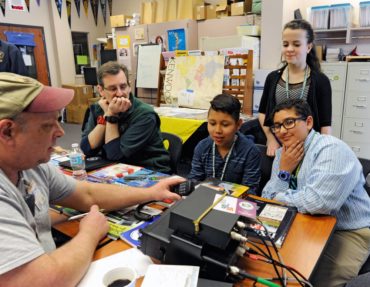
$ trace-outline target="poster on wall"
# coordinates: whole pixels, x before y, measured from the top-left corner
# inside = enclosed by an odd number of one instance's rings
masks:
[[[55,1],[60,18],[61,17],[62,5],[62,0],[55,0]]]
[[[116,43],[118,60],[119,63],[124,65],[129,69],[127,70],[131,71],[131,61],[130,42],[130,36],[128,35],[117,35],[116,39]]]
[[[79,18],[80,16],[80,2],[81,4],[80,0],[76,0],[74,1],[75,3],[76,8],[78,16]]]
[[[71,27],[71,0],[66,0],[67,14],[67,16],[70,29]]]
[[[26,11],[26,5],[24,0],[8,0],[10,10],[15,11]]]
[[[98,16],[98,4],[99,6],[98,0],[90,0],[90,2],[91,6],[94,19],[96,25],[97,25],[98,19],[97,20]]]
[[[100,4],[102,12],[104,23],[106,26],[106,0],[100,0]]]
[[[88,17],[88,0],[83,0],[83,5],[86,17]]]
[[[3,15],[5,18],[5,0],[0,0],[0,7]]]
[[[182,50],[186,50],[186,45],[185,30],[183,29],[176,29],[174,30],[169,30],[167,31],[168,37],[168,49],[169,51]]]

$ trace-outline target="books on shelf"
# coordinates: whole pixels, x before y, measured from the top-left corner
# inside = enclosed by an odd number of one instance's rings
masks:
[[[297,209],[295,207],[282,205],[277,203],[268,202],[260,200],[250,197],[248,197],[248,201],[255,202],[257,206],[257,216],[258,220],[262,222],[263,226],[257,223],[248,223],[247,234],[248,239],[260,243],[263,238],[268,245],[272,245],[270,238],[274,241],[275,245],[279,248],[281,247],[287,235],[297,213]],[[264,227],[266,227],[267,233],[266,231]]]

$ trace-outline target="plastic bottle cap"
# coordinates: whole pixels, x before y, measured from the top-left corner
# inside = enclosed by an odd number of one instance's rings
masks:
[[[134,173],[134,169],[132,168],[128,168],[127,172],[128,170],[128,174],[130,174]]]
[[[123,177],[123,174],[122,173],[118,173],[117,172],[116,177],[121,178]]]

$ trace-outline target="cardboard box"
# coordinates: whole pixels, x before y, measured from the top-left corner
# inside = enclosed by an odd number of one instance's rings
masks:
[[[216,9],[216,18],[219,18],[226,17],[230,16],[230,6],[228,5],[222,4],[224,5],[218,5]]]
[[[206,18],[206,6],[204,5],[200,5],[195,7],[195,19],[198,20],[205,20]]]
[[[133,16],[127,16],[122,14],[120,15],[116,15],[110,16],[111,27],[113,28],[116,27],[128,26],[128,20],[133,18],[131,17]]]
[[[71,89],[75,91],[74,97],[70,104],[66,107],[70,107],[74,106],[74,107],[82,105],[88,105],[88,99],[93,97],[93,87],[89,85],[62,85],[63,88]]]
[[[177,15],[177,19],[181,20],[182,19],[196,19],[196,16],[194,8],[197,6],[204,5],[204,1],[202,0],[178,0],[178,6]]]
[[[237,3],[232,3],[231,6],[231,16],[244,15],[245,13],[245,3],[243,2],[235,2]]]
[[[83,122],[86,111],[87,110],[89,106],[88,105],[84,105],[72,106],[68,105],[66,108],[66,119],[68,123],[75,123],[82,124]]]
[[[141,5],[141,24],[150,24],[155,23],[156,15],[155,16],[156,12],[157,2],[142,2]]]
[[[250,14],[246,15],[246,24],[251,25],[256,25],[261,26],[261,15],[253,14]]]
[[[206,8],[206,13],[205,11],[206,17],[206,19],[215,19],[216,17],[216,6],[214,5],[207,5]]]

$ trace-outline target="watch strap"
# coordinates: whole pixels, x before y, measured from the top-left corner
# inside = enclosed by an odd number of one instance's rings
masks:
[[[118,123],[119,121],[119,117],[117,116],[105,116],[105,121],[109,123]]]

